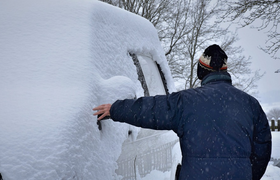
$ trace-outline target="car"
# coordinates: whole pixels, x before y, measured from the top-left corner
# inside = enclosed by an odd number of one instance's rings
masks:
[[[1,103],[0,114],[0,171],[2,178],[11,180],[24,179],[34,180],[41,179],[126,179],[131,175],[126,175],[127,169],[131,169],[130,174],[144,176],[154,170],[167,171],[177,166],[177,161],[172,160],[173,147],[178,146],[177,136],[169,131],[158,132],[134,127],[124,123],[117,123],[110,120],[104,120],[98,123],[96,117],[92,115],[92,108],[102,103],[113,103],[116,99],[133,98],[172,93],[175,89],[169,67],[159,40],[156,29],[148,20],[124,10],[99,1],[81,0],[59,0],[37,1],[27,0],[19,2],[8,1],[0,4],[0,23],[1,27],[0,38],[1,59],[0,94]],[[164,168],[158,168],[157,163],[166,164]],[[125,163],[132,161],[138,168]],[[150,154],[161,149],[160,159],[157,153]],[[151,157],[151,162],[146,161],[147,157]],[[128,154],[131,149],[134,153]]]

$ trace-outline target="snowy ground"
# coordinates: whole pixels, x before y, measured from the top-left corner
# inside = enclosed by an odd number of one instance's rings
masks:
[[[279,180],[280,178],[280,168],[273,165],[274,163],[275,162],[271,161],[268,166],[264,176],[263,176],[262,180]],[[272,132],[272,158],[280,160],[280,132]]]

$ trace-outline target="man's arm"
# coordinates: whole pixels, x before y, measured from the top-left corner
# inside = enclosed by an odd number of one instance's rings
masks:
[[[147,97],[143,97],[135,100],[133,99],[118,100],[111,105],[102,105],[95,108],[92,110],[99,110],[93,115],[104,114],[98,118],[99,120],[107,115],[111,116],[112,120],[121,122],[125,122],[139,127],[154,129],[159,130],[173,130],[176,132],[180,123],[181,117],[181,112],[183,107],[180,95],[179,93],[174,93],[170,95],[164,95]]]

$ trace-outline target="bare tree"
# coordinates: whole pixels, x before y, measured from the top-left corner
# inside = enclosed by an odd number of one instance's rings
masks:
[[[279,59],[276,54],[280,48],[280,35],[278,25],[280,21],[280,0],[229,0],[231,1],[225,0],[221,0],[224,8],[223,9],[224,13],[222,17],[223,18],[229,17],[231,22],[232,21],[236,22],[243,27],[250,25],[257,20],[261,20],[262,24],[259,26],[253,27],[259,30],[268,30],[268,37],[267,41],[268,45],[260,48],[265,52],[271,55],[274,59]]]
[[[224,49],[229,58],[228,63],[228,70],[231,74],[233,79],[233,83],[236,87],[245,91],[251,94],[256,94],[256,81],[260,79],[263,74],[260,74],[259,71],[252,72],[250,69],[250,57],[247,58],[242,54],[243,50],[240,46],[236,47],[234,45],[238,39],[236,34],[231,34],[226,28],[221,28],[219,24],[213,20],[217,16],[220,11],[218,8],[218,4],[213,3],[211,0],[203,0],[199,1],[193,1],[189,4],[188,23],[191,27],[187,34],[182,38],[183,44],[180,45],[180,51],[174,51],[170,54],[171,57],[167,56],[169,62],[176,62],[174,66],[170,66],[174,79],[181,82],[181,87],[178,89],[184,89],[197,87],[200,82],[196,76],[197,64],[199,58],[203,52],[204,49],[212,43],[216,43],[220,45],[222,49]]]
[[[165,17],[169,10],[169,7],[171,7],[173,1],[169,0],[99,0],[105,2],[106,2],[115,6],[117,6],[124,9],[128,11],[139,15],[149,20],[155,26],[164,21]]]
[[[177,51],[178,48],[182,43],[181,39],[188,33],[191,28],[187,23],[189,7],[190,0],[100,0],[119,7],[139,15],[147,19],[155,26],[158,31],[159,38],[163,45],[165,51],[165,55],[169,55],[173,51]]]
[[[279,108],[275,108],[271,110],[267,113],[267,116],[268,120],[273,120],[271,119],[278,120],[280,117],[280,109]]]
[[[211,0],[202,0],[200,1],[193,1],[190,5],[190,9],[189,16],[188,20],[191,25],[191,29],[188,33],[183,39],[184,44],[182,46],[182,52],[178,52],[182,54],[181,64],[180,68],[177,70],[177,74],[176,78],[184,79],[185,83],[184,89],[197,87],[199,82],[196,74],[196,70],[197,62],[204,49],[208,46],[210,42],[217,42],[220,36],[226,35],[227,31],[220,28],[217,24],[211,23],[212,19],[217,12],[216,9],[216,4],[211,5]]]
[[[180,51],[174,51],[170,57],[167,57],[169,62],[176,61],[178,66],[170,68],[176,80],[181,80],[183,87],[179,89],[184,89],[196,87],[198,83],[198,79],[197,79],[195,71],[198,58],[198,52],[202,50],[206,46],[207,38],[206,36],[211,32],[216,31],[216,27],[211,26],[207,28],[207,22],[211,18],[213,11],[206,11],[205,6],[209,5],[209,1],[192,1],[189,5],[189,11],[187,20],[190,28],[187,34],[182,37],[182,44],[180,44]],[[211,35],[215,36],[215,32]],[[209,31],[212,27],[213,29]]]
[[[228,71],[231,75],[233,80],[233,85],[238,88],[253,95],[257,94],[256,88],[257,88],[256,82],[263,77],[264,73],[261,73],[260,70],[253,71],[250,69],[251,61],[250,62],[251,57],[246,57],[242,55],[243,51],[243,48],[239,46],[234,46],[235,42],[238,41],[237,35],[233,35],[229,36],[224,36],[225,39],[221,41],[221,46],[223,50],[227,53],[228,57]]]
[[[199,83],[196,74],[197,62],[204,49],[211,44],[216,43],[220,45],[225,50],[229,57],[229,67],[228,71],[233,75],[234,85],[243,90],[250,92],[256,87],[255,82],[262,76],[255,72],[251,72],[249,67],[250,63],[250,58],[242,56],[242,47],[235,47],[234,44],[237,40],[236,34],[232,34],[226,29],[220,27],[219,23],[215,22],[215,18],[219,15],[220,11],[218,4],[213,2],[213,0],[202,0],[198,1],[192,0],[101,0],[122,8],[146,18],[156,27],[162,44],[173,76],[176,82],[180,82],[177,90],[197,87]]]

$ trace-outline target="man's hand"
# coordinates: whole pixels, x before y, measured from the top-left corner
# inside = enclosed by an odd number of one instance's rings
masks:
[[[92,109],[95,111],[98,111],[92,115],[98,115],[103,114],[97,119],[100,120],[102,119],[106,116],[110,116],[110,112],[111,104],[103,104],[99,106],[98,106]]]

